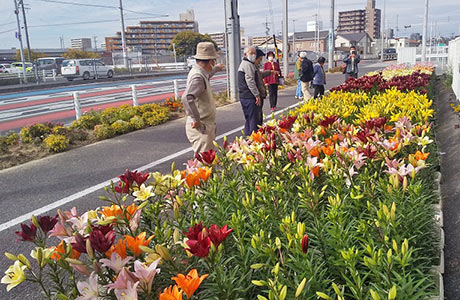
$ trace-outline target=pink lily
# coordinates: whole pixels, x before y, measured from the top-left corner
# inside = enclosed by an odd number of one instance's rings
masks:
[[[134,215],[129,221],[130,228],[134,233],[137,230],[139,223],[142,210],[143,209],[138,209]]]
[[[102,264],[102,266],[107,267],[111,269],[117,273],[119,273],[122,269],[122,268],[133,258],[129,256],[124,259],[122,259],[120,255],[118,253],[114,252],[111,256],[111,258],[109,259],[99,259]]]
[[[128,285],[126,289],[120,290],[115,290],[115,293],[117,300],[138,300],[137,286],[139,285],[139,282],[137,282],[133,284],[132,282],[128,282]]]
[[[115,282],[111,284],[106,285],[105,287],[108,288],[108,292],[109,292],[113,289],[120,290],[124,290],[128,289],[128,284],[129,282],[133,283],[138,281],[136,277],[128,270],[127,270],[124,266],[118,275]]]
[[[88,268],[87,269],[86,265],[70,264],[72,267],[74,269],[80,273],[87,276],[90,276],[90,272]]]
[[[81,296],[75,299],[78,300],[99,300],[98,278],[97,274],[94,271],[90,276],[88,282],[78,282],[77,284],[77,288]]]
[[[134,266],[135,272],[133,273],[139,280],[141,288],[149,294],[151,293],[153,281],[155,277],[155,275],[159,273],[161,269],[157,268],[157,267],[161,259],[162,258],[160,258],[156,260],[149,266],[147,266],[143,263],[139,261],[134,261]]]

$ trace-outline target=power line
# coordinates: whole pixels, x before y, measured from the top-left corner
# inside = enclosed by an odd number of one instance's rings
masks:
[[[16,31],[14,30],[18,30],[14,28],[12,29],[7,30],[3,31],[0,31],[0,34],[11,32]]]
[[[55,0],[33,0],[36,1],[61,4],[79,6],[91,7],[108,8],[114,9],[118,9],[120,8],[116,6],[102,5],[94,4],[90,4],[75,2],[71,2]],[[133,13],[148,15],[160,17],[167,17],[170,15],[151,14],[153,13],[142,12],[126,9],[124,9],[125,11]]]
[[[11,22],[0,24],[0,26],[11,25],[9,24],[14,24],[17,22],[12,21],[14,22]]]

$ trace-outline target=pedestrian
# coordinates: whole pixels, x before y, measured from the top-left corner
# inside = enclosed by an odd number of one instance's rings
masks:
[[[311,95],[309,89],[310,82],[313,80],[313,66],[312,61],[308,59],[307,55],[308,54],[304,51],[300,53],[301,63],[301,75],[300,79],[301,81],[302,91],[304,98],[303,98],[306,103],[311,97]]]
[[[346,65],[345,72],[345,80],[346,80],[351,77],[356,78],[358,77],[358,65],[360,61],[360,56],[361,55],[357,54],[356,47],[351,45],[350,49],[350,53],[346,55],[343,61]]]
[[[245,47],[244,52],[244,57],[238,69],[238,81],[240,102],[241,104],[245,119],[245,123],[244,132],[246,136],[251,135],[256,130],[259,123],[261,102],[260,92],[257,86],[256,69],[255,61],[257,57],[255,48],[251,46],[252,47]]]
[[[281,76],[281,70],[279,64],[275,59],[275,54],[271,51],[267,53],[267,57],[268,61],[264,65],[263,71],[275,71],[267,77],[264,80],[265,85],[268,86],[270,104],[270,108],[272,112],[276,109],[277,103],[278,94],[279,78]]]
[[[314,76],[313,80],[314,94],[314,99],[316,99],[320,96],[324,96],[324,87],[326,83],[326,75],[324,71],[324,67],[323,67],[326,60],[324,57],[319,57],[316,64],[314,66]]]
[[[299,55],[297,58],[297,59],[294,70],[294,79],[297,80],[297,86],[295,98],[302,101],[303,97],[301,82],[300,78],[301,72],[301,60]]]
[[[197,64],[193,66],[188,75],[186,88],[182,96],[182,102],[187,116],[186,125],[186,134],[188,139],[192,145],[193,150],[195,154],[207,151],[214,148],[214,141],[216,134],[216,108],[209,80],[217,71],[221,71],[224,68],[222,64],[216,65],[216,60],[219,56],[216,51],[214,44],[210,42],[202,42],[197,45],[195,58]]]
[[[256,60],[255,64],[256,68],[257,87],[259,91],[261,100],[261,105],[257,108],[259,108],[259,114],[258,125],[262,127],[263,121],[263,111],[264,99],[266,98],[267,94],[266,85],[265,87],[264,78],[265,78],[271,75],[273,71],[272,70],[260,71],[261,67],[263,67],[262,62],[263,58],[265,57],[265,53],[261,50],[260,49],[256,49]]]

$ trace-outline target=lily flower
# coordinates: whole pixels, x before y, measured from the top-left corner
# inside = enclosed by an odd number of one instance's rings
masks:
[[[139,189],[138,191],[133,192],[133,196],[136,197],[135,201],[144,201],[148,199],[155,194],[152,193],[153,186],[149,185],[148,187],[145,187],[145,184],[142,184]]]
[[[183,291],[179,291],[179,289],[177,285],[173,285],[175,286],[169,286],[168,288],[164,289],[162,293],[159,296],[159,300],[182,300],[182,297]]]
[[[208,277],[208,274],[205,274],[200,277],[196,269],[192,269],[187,275],[179,274],[175,277],[170,278],[175,281],[178,286],[184,291],[187,296],[187,299],[191,299],[193,295],[198,288],[206,277]]]
[[[52,248],[53,251],[51,255],[51,259],[53,259],[57,261],[66,256],[67,251],[66,246],[69,247],[71,247],[71,245],[65,245],[67,244],[63,241],[61,241],[57,247]],[[76,250],[72,248],[69,258],[75,259],[79,259],[81,253]]]
[[[127,257],[126,244],[124,240],[120,239],[119,239],[117,243],[111,246],[111,248],[105,253],[108,258],[110,259],[112,256],[112,255],[116,253],[117,254],[123,259],[124,259]]]
[[[24,271],[27,267],[24,265],[18,260],[16,260],[13,265],[8,268],[5,272],[6,275],[1,279],[1,283],[6,284],[7,284],[7,291],[9,291],[24,281],[26,278]]]
[[[200,257],[206,257],[208,256],[211,242],[210,238],[202,232],[200,232],[196,240],[194,239],[190,239],[186,241],[186,245],[189,247],[185,249],[187,250],[194,255]]]
[[[139,279],[140,285],[141,288],[149,294],[151,293],[153,281],[155,277],[156,274],[160,273],[160,269],[158,268],[157,267],[161,259],[162,258],[158,258],[158,259],[148,266],[139,261],[134,261],[134,266],[135,272],[133,273],[136,278]]]
[[[233,230],[234,229],[227,229],[227,225],[225,225],[221,228],[215,224],[214,224],[210,226],[209,231],[209,237],[213,243],[216,248],[222,243]]]
[[[102,264],[102,266],[109,268],[116,272],[118,274],[122,269],[122,268],[133,258],[129,256],[123,259],[118,253],[113,253],[110,258],[111,259],[99,259]]]
[[[216,156],[216,151],[212,149],[209,150],[205,152],[195,154],[195,158],[202,163],[209,165],[213,164],[214,161]]]
[[[20,225],[22,230],[20,231],[16,231],[15,234],[19,236],[21,241],[28,241],[32,242],[34,241],[36,237],[37,229],[35,225],[30,220],[30,224],[29,226],[24,223],[21,223]]]
[[[153,239],[153,235],[147,239],[145,238],[147,233],[143,232],[138,235],[139,236],[134,237],[126,235],[125,236],[126,244],[128,248],[133,254],[136,257],[140,256],[142,252],[142,250],[138,247],[141,246],[147,246],[152,239]]]
[[[75,299],[78,300],[99,300],[98,276],[94,271],[90,276],[88,280],[88,282],[78,282],[77,284],[77,288],[81,296]]]
[[[124,267],[122,269],[116,278],[115,282],[107,285],[104,287],[108,288],[108,292],[109,292],[114,289],[117,290],[127,290],[129,287],[129,283],[133,284],[131,283],[137,282],[137,278],[128,270]]]
[[[117,299],[118,300],[138,300],[137,286],[139,285],[139,282],[137,282],[133,284],[132,282],[128,282],[127,289],[119,290],[115,290],[115,295]]]
[[[106,252],[110,249],[116,238],[114,230],[109,226],[100,226],[96,227],[93,227],[93,231],[89,234],[89,239],[94,250],[95,250],[101,253],[105,253]]]
[[[302,239],[301,242],[301,247],[303,252],[306,253],[307,253],[308,249],[309,242],[309,238],[308,234],[305,234]]]
[[[37,219],[39,226],[45,234],[52,230],[57,222],[58,222],[58,215],[54,216],[56,217],[46,216],[38,216]]]

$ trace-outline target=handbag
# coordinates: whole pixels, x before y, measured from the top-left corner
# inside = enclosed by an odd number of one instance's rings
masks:
[[[279,77],[279,85],[284,85],[285,84],[285,80],[284,77]]]

